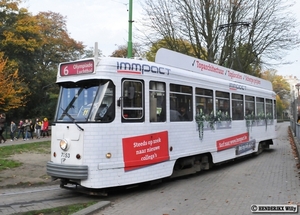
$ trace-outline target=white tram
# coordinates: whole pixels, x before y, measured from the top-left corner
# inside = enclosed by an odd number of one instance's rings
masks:
[[[92,58],[60,64],[57,77],[57,83],[60,87],[60,93],[52,129],[51,150],[51,160],[47,164],[47,174],[54,179],[60,179],[62,188],[74,184],[84,188],[101,189],[129,185],[195,173],[211,167],[215,164],[230,160],[253,153],[258,154],[276,140],[276,99],[271,82],[165,49],[160,49],[157,53],[155,63],[141,60],[120,58]]]

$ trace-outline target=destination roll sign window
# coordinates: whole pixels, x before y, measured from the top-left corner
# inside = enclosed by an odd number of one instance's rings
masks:
[[[79,75],[83,74],[92,73],[94,72],[94,61],[92,60],[87,60],[78,62],[65,63],[60,65],[60,75],[62,76]]]

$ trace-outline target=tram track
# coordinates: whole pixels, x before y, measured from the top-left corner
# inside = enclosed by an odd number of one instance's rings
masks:
[[[15,214],[31,211],[60,207],[78,203],[87,203],[85,202],[95,201],[95,197],[72,191],[62,189],[56,185],[52,185],[50,186],[44,186],[24,188],[19,188],[1,189],[0,194],[0,214],[6,215]],[[99,201],[99,199],[96,200]]]

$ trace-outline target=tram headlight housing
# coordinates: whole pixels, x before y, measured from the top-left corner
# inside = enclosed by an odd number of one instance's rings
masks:
[[[59,143],[60,147],[63,151],[67,151],[69,147],[69,144],[67,140],[63,139],[59,141],[61,142]]]

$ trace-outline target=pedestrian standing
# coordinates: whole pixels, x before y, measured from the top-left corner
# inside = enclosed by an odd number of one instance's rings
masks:
[[[25,123],[23,125],[25,134],[25,138],[22,140],[25,140],[23,141],[28,140],[30,131],[30,127],[29,120],[27,119],[25,119]]]
[[[41,131],[42,122],[38,119],[40,118],[37,118],[35,124],[36,138],[39,139],[40,139]]]
[[[29,126],[30,138],[33,139],[34,138],[34,134],[35,126],[33,122],[31,121],[33,120],[29,120]]]
[[[16,129],[16,123],[15,125],[14,121],[11,121],[10,129],[10,133],[11,141],[14,141],[15,137],[14,136]]]
[[[0,116],[0,144],[2,143],[2,139],[4,144],[6,141],[6,140],[3,135],[5,125],[6,117],[4,113],[1,113]]]
[[[49,134],[48,131],[48,127],[49,123],[47,118],[44,118],[42,125],[42,137],[46,137],[47,136],[48,138]]]
[[[24,124],[23,120],[20,120],[18,126],[18,133],[17,138],[18,140],[20,136],[22,133],[22,138],[25,139],[24,132],[24,128],[23,124]]]

